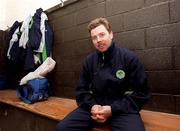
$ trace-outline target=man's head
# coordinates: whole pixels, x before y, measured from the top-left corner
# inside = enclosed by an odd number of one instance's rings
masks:
[[[98,18],[93,20],[89,23],[88,28],[88,30],[90,34],[92,41],[96,49],[100,51],[101,52],[105,52],[110,46],[112,42],[113,37],[113,33],[110,26],[109,21],[108,23],[107,19],[103,18]]]

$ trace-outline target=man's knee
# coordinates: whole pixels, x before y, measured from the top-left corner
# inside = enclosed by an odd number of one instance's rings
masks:
[[[60,122],[56,125],[56,127],[54,131],[70,131],[70,129],[68,129],[68,124],[62,121]]]

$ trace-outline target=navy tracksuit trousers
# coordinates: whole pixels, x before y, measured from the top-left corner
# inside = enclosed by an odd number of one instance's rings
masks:
[[[67,116],[66,115],[65,119],[58,123],[57,127],[56,127],[55,131],[92,131],[92,129],[97,123],[94,122],[91,118],[91,114],[85,110],[81,108],[77,108]],[[107,124],[108,124],[111,130],[112,131],[145,131],[143,123],[139,114],[118,114],[120,115],[115,115],[110,118],[107,120]]]

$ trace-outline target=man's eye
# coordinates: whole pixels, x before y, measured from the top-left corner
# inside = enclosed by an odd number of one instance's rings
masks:
[[[101,37],[101,38],[105,36],[105,33],[101,33],[100,32],[99,37]]]

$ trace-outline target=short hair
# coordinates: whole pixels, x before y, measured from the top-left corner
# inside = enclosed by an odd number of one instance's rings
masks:
[[[110,25],[107,19],[103,17],[99,17],[101,18],[97,18],[91,21],[88,25],[88,30],[90,34],[91,30],[95,28],[100,25],[104,25],[104,26],[108,31],[109,32],[113,31],[112,30]]]

